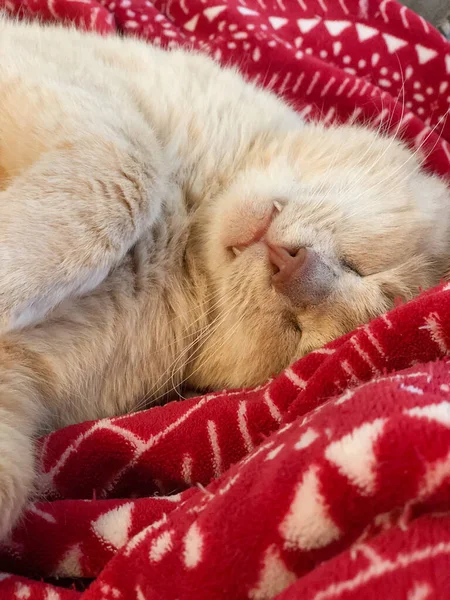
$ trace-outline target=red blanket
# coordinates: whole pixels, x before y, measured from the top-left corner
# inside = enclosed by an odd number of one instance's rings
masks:
[[[450,598],[450,288],[448,284],[432,291],[296,363],[277,378],[258,389],[212,394],[125,417],[74,426],[45,437],[41,444],[42,501],[31,506],[9,544],[0,549],[0,598],[18,600],[289,599],[316,600],[361,598],[422,600]],[[450,46],[429,24],[392,0],[100,0],[26,0],[20,9],[17,0],[2,0],[8,11],[37,15],[45,19],[69,20],[106,32],[118,31],[139,35],[162,45],[193,44],[223,61],[238,63],[246,75],[286,96],[306,118],[362,121],[393,131],[428,156],[428,166],[442,174],[450,173],[450,127],[446,119],[450,97]]]

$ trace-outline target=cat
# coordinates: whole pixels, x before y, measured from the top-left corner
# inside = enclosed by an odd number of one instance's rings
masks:
[[[223,68],[206,56],[181,50],[164,51],[134,39],[101,36],[60,27],[0,19],[0,412],[0,539],[4,539],[20,516],[34,486],[34,440],[39,433],[84,420],[122,414],[170,398],[186,388],[200,390],[259,385],[302,356],[390,309],[397,295],[406,299],[439,282],[449,267],[449,189],[442,180],[423,171],[419,156],[393,138],[357,125],[329,127],[305,122],[277,96],[243,80],[235,68]]]

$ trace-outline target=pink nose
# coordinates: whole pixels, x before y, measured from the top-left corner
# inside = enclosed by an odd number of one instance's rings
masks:
[[[288,297],[295,305],[316,304],[325,299],[330,293],[335,276],[332,269],[316,251],[303,247],[292,253],[282,246],[268,245],[268,256],[273,269],[272,282],[275,289],[280,293]]]
[[[269,245],[269,260],[274,268],[273,283],[278,286],[282,285],[295,277],[303,270],[303,266],[307,258],[307,249],[303,247],[294,252],[290,252],[286,248],[279,246]]]

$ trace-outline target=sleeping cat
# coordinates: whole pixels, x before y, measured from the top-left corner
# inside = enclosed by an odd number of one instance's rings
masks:
[[[244,81],[235,70],[222,68],[206,57],[178,50],[169,53],[131,39],[107,38],[60,28],[0,20],[0,506],[0,537],[6,536],[23,508],[33,483],[33,438],[43,430],[83,420],[120,414],[170,397],[185,388],[202,390],[259,384],[300,357],[391,308],[396,295],[408,298],[439,281],[448,268],[450,193],[442,181],[422,171],[418,157],[395,140],[356,126],[329,128],[306,123],[277,97]]]

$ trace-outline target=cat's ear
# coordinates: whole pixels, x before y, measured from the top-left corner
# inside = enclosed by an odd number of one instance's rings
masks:
[[[439,262],[448,274],[450,270],[450,182],[445,182],[438,177],[427,174],[426,172],[421,171],[413,175],[410,185],[410,188],[419,208],[420,217],[426,225],[425,244],[425,252],[429,259]]]

